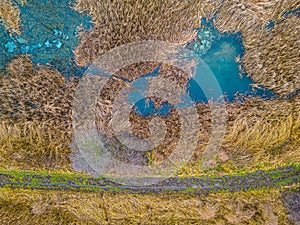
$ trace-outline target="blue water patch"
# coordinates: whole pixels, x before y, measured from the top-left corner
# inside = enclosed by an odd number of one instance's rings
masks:
[[[237,95],[249,96],[247,95],[269,98],[275,97],[274,93],[265,89],[262,87],[258,88],[254,88],[255,84],[249,77],[247,77],[239,61],[244,56],[244,50],[242,37],[240,33],[232,34],[224,33],[226,34],[220,34],[214,27],[211,21],[207,23],[203,22],[203,26],[210,30],[214,38],[209,50],[202,55],[198,54],[201,58],[208,66],[216,78],[225,97],[229,102],[235,99]],[[205,95],[199,86],[191,79],[188,84],[188,91],[192,99],[196,102],[207,102]],[[205,74],[201,74],[201,76],[205,76]],[[211,87],[213,90],[215,87]]]
[[[201,24],[203,25],[197,29],[196,28],[197,33],[197,37],[186,45],[186,48],[190,50],[190,51],[194,51],[198,56],[201,56],[211,49],[212,45],[218,38],[218,33],[216,29],[215,30],[213,26],[207,26],[211,23],[206,24],[208,23],[203,19]]]
[[[241,34],[220,34],[214,27],[211,21],[207,22],[203,18],[201,27],[197,29],[198,34],[195,40],[192,41],[186,45],[186,49],[193,52],[193,56],[199,59],[201,59],[197,66],[197,72],[194,78],[189,80],[186,88],[188,96],[194,103],[208,102],[211,98],[215,99],[224,96],[227,101],[232,101],[239,96],[259,96],[268,99],[277,97],[274,93],[262,87],[257,88],[254,83],[244,72],[239,61],[243,57],[244,49]],[[160,114],[157,112],[163,112],[162,115],[167,116],[171,107],[185,107],[190,104],[178,104],[175,106],[170,105],[170,103],[166,102],[158,109],[154,109],[154,103],[144,95],[148,85],[146,80],[143,76],[143,82],[138,81],[134,81],[138,84],[138,82],[144,85],[135,85],[136,90],[134,94],[130,95],[129,100],[131,103],[138,99],[135,105],[135,110],[138,115],[147,117]],[[150,73],[151,76],[157,76],[160,68],[156,68],[154,72]],[[201,69],[203,62],[209,67],[210,71]],[[211,79],[210,74],[213,74],[213,77],[219,85],[217,87]],[[183,94],[183,98],[188,99]],[[202,84],[202,87],[201,87],[197,84]],[[205,78],[209,77],[209,81]]]
[[[154,103],[150,98],[142,98],[142,99],[136,102],[134,108],[136,113],[141,116],[146,117],[157,115],[162,117],[170,115],[169,114],[171,109],[175,107],[166,101],[162,103],[162,104],[159,108],[155,108]]]
[[[17,55],[22,54],[29,54],[32,58],[35,64],[39,63],[45,65],[49,65],[56,69],[65,76],[75,75],[82,76],[86,69],[76,65],[74,58],[73,51],[79,44],[78,35],[78,27],[82,25],[84,30],[88,30],[92,27],[91,18],[86,15],[81,14],[72,9],[73,0],[43,0],[39,1],[33,0],[27,0],[27,3],[23,6],[14,1],[21,11],[21,36],[11,35],[0,24],[0,70],[3,70],[6,64]],[[243,57],[244,51],[241,34],[221,34],[216,30],[211,21],[207,21],[203,19],[200,26],[197,30],[197,37],[186,45],[186,49],[193,52],[195,57],[203,60],[208,66],[217,80],[222,91],[228,101],[234,100],[237,95],[245,95],[260,96],[266,98],[276,97],[275,94],[262,88],[261,89],[253,88],[254,83],[243,71],[238,61]],[[172,107],[167,101],[158,109],[154,109],[154,103],[148,98],[146,98],[146,90],[150,87],[146,78],[152,76],[157,76],[160,69],[160,65],[152,72],[133,82],[133,86],[136,90],[129,94],[128,100],[131,104],[135,104],[135,108],[139,115],[150,116],[155,114],[163,116],[167,115]],[[208,102],[207,91],[202,89],[198,84],[195,79],[190,79],[187,85],[187,93],[181,97],[184,101],[189,102],[187,99],[191,98],[195,103],[204,102]],[[200,79],[207,76],[197,71],[196,77]],[[184,108],[187,104],[184,103],[177,105]],[[213,94],[215,87],[208,87]],[[216,90],[214,98],[221,97],[215,95],[220,93]],[[125,80],[127,83],[132,81]],[[211,82],[207,81],[207,85]]]
[[[65,76],[75,75],[82,76],[86,68],[82,68],[77,66],[74,60],[73,50],[78,46],[79,42],[77,35],[78,33],[78,27],[82,26],[86,31],[92,27],[91,18],[86,15],[76,12],[72,7],[74,0],[28,0],[24,6],[20,5],[17,1],[12,1],[19,7],[21,14],[21,36],[11,35],[5,30],[1,24],[0,29],[0,47],[1,53],[0,70],[3,70],[6,64],[17,55],[22,54],[29,54],[35,64],[39,63],[44,65],[48,64],[52,66]]]
[[[137,111],[139,115],[141,115],[145,117],[151,116],[156,114],[157,110],[155,108],[154,103],[151,99],[147,98],[142,98],[142,99],[136,102],[135,106],[135,110]]]
[[[212,47],[209,52],[202,56],[202,59],[208,66],[213,73],[219,84],[221,88],[224,95],[229,102],[235,99],[236,95],[250,95],[259,96],[267,98],[275,97],[275,94],[270,91],[266,90],[262,87],[259,89],[253,87],[255,83],[244,73],[238,61],[243,57],[244,51],[240,34],[227,34],[221,36],[218,41],[212,44]],[[198,87],[191,83],[190,87],[188,89],[196,102],[206,101],[201,91]]]

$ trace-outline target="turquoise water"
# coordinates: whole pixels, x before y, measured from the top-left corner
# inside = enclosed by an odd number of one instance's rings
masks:
[[[204,19],[202,23],[206,27],[211,30],[213,35],[215,36],[212,41],[210,49],[203,54],[201,58],[209,67],[213,73],[217,80],[221,88],[223,93],[228,101],[234,100],[237,95],[246,95],[259,96],[267,98],[275,97],[275,94],[262,88],[263,89],[252,88],[251,84],[255,84],[246,74],[238,61],[240,59],[243,57],[244,51],[241,34],[240,33],[234,34],[220,34],[213,26],[211,22],[206,23]],[[195,82],[192,79],[189,83],[188,91],[193,99],[198,102],[205,101],[207,100],[202,92]]]
[[[41,1],[31,0],[27,0],[27,5],[21,6],[15,0],[15,4],[20,8],[22,25],[21,32],[22,36],[11,36],[0,24],[0,71],[2,71],[7,63],[17,55],[22,54],[29,54],[35,64],[39,63],[53,67],[67,77],[73,75],[82,76],[86,69],[75,65],[73,51],[79,44],[78,35],[78,28],[81,24],[86,31],[92,27],[91,18],[86,15],[80,14],[75,11],[71,7],[74,1],[66,0],[45,0]],[[236,59],[242,58],[244,51],[242,42],[242,38],[240,34],[220,34],[214,27],[211,22],[207,22],[203,18],[201,27],[197,29],[198,33],[197,39],[187,44],[186,48],[193,52],[196,56],[204,61],[210,68],[218,82],[228,102],[235,99],[237,95],[245,95],[260,96],[266,98],[276,97],[272,92],[261,89],[254,89],[250,86],[254,84],[252,80],[246,76]],[[146,77],[158,75],[159,66],[155,71],[134,82],[136,90],[135,93],[131,93],[128,101],[135,104],[137,112],[142,115],[147,116],[157,114],[161,116],[168,115],[169,109],[175,107],[166,102],[160,109],[155,109],[150,99],[145,98],[144,94],[147,88],[147,81]],[[192,78],[188,83],[187,88],[187,93],[194,102],[207,102],[208,100],[203,91]]]
[[[2,71],[7,63],[17,55],[22,54],[29,54],[35,64],[39,63],[44,65],[48,64],[53,67],[66,76],[75,75],[79,76],[83,75],[85,68],[81,68],[76,65],[74,61],[74,56],[72,51],[78,46],[79,42],[77,35],[78,27],[82,24],[84,29],[89,29],[92,27],[91,18],[86,15],[81,14],[73,10],[71,7],[74,1],[66,0],[27,0],[26,6],[21,6],[17,1],[13,1],[19,8],[21,12],[21,30],[22,36],[10,36],[8,32],[4,30],[3,24],[0,27],[0,71]]]
[[[262,87],[260,89],[254,88],[250,85],[256,84],[243,72],[243,69],[238,61],[243,56],[244,52],[241,35],[239,33],[235,34],[220,34],[213,26],[211,22],[206,23],[205,18],[202,22],[202,27],[198,29],[198,39],[187,44],[186,48],[194,52],[196,57],[198,57],[204,61],[209,67],[220,86],[222,94],[228,102],[236,99],[240,96],[259,96],[267,99],[274,98],[277,96],[270,91],[266,90]],[[129,102],[134,103],[136,99],[140,99],[135,103],[135,109],[138,114],[144,116],[148,116],[157,115],[164,116],[168,115],[170,109],[177,106],[170,105],[172,103],[165,102],[161,108],[155,109],[152,100],[147,98],[141,99],[143,96],[148,85],[145,77],[152,76],[156,76],[159,71],[159,67],[152,73],[148,74],[140,80],[142,80],[139,85],[135,85],[136,90],[135,93],[130,96]],[[187,85],[187,93],[189,96],[195,103],[208,102],[208,98],[204,92],[194,79],[190,79]],[[222,97],[219,95],[220,91],[213,85],[208,88],[215,97],[215,98]],[[205,77],[205,74],[197,71],[196,77]]]

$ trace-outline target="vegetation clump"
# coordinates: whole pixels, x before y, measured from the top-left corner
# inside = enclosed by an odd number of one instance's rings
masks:
[[[300,50],[299,33],[299,19],[297,15],[289,14],[294,10],[299,9],[300,5],[299,1],[295,0],[287,1],[266,1],[262,0],[256,1],[232,1],[226,0],[220,8],[214,21],[214,24],[220,32],[241,32],[243,39],[243,44],[245,48],[245,54],[242,59],[245,70],[252,80],[265,87],[281,95],[292,93],[300,88],[299,78],[300,70],[300,58],[298,54]]]
[[[8,224],[17,222],[24,224],[137,224],[221,224],[251,224],[290,225],[291,221],[281,200],[279,190],[270,190],[254,191],[231,193],[221,193],[205,195],[165,194],[131,194],[123,193],[115,194],[107,192],[103,193],[57,192],[59,191],[17,190],[2,189],[0,196],[0,222]]]
[[[300,21],[298,17],[291,15],[282,22],[276,25],[270,32],[265,30],[260,34],[254,34],[245,36],[244,43],[246,49],[245,54],[242,59],[245,69],[252,80],[279,94],[290,94],[300,89],[300,58],[299,54],[300,50]]]
[[[21,24],[20,17],[20,12],[18,7],[13,5],[11,1],[9,0],[0,0],[0,22],[1,20],[7,30],[12,33],[16,33],[19,34],[20,32],[20,22]]]
[[[221,5],[219,1],[185,2],[176,2],[167,0],[161,5],[154,1],[143,0],[138,3],[130,0],[122,1],[78,1],[75,9],[81,12],[88,11],[92,15],[95,26],[89,33],[81,33],[81,45],[74,51],[79,65],[86,65],[102,54],[119,45],[140,40],[163,40],[184,43],[188,41],[203,17],[210,19],[218,11],[214,21],[218,29],[223,32],[242,31],[246,52],[242,59],[245,69],[253,80],[280,94],[292,93],[299,88],[299,47],[297,17],[293,15],[287,16],[284,12],[298,8],[297,1],[288,1],[281,4],[277,1],[272,2],[260,1],[224,1]],[[34,66],[28,56],[21,56],[11,61],[6,68],[7,75],[1,76],[0,85],[1,155],[1,166],[8,166],[23,168],[69,168],[71,151],[69,145],[72,141],[72,103],[78,80],[67,81],[59,72],[44,66]],[[263,161],[268,166],[295,162],[299,162],[299,123],[299,94],[292,99],[263,100],[258,97],[247,98],[231,103],[227,103],[227,129],[219,155],[212,164],[218,166],[220,161],[233,170],[240,168],[254,168]],[[169,65],[162,65],[158,62],[139,62],[123,68],[113,75],[99,95],[96,120],[97,128],[113,136],[111,124],[111,107],[118,92],[128,84],[160,66],[160,77],[173,80],[184,90],[189,78],[185,73]],[[163,118],[167,126],[167,134],[163,143],[148,154],[149,162],[158,163],[168,157],[175,148],[180,136],[180,123],[176,109],[172,109],[170,115]],[[200,123],[197,148],[187,169],[191,174],[200,173],[197,166],[201,160],[211,134],[212,115],[208,104],[197,104]],[[139,138],[148,138],[150,118],[143,118],[132,111],[130,115],[131,129]],[[264,28],[270,19],[277,22],[270,31]],[[150,96],[158,109],[164,100]],[[231,13],[231,17],[224,18],[226,10]],[[244,10],[241,15],[236,13]]]
[[[28,56],[20,56],[9,63],[6,69],[7,75],[1,76],[0,89],[0,104],[1,136],[0,140],[1,144],[1,166],[16,166],[24,169],[43,168],[67,167],[69,149],[68,144],[70,144],[72,134],[71,127],[71,108],[77,80],[67,81],[60,73],[46,67],[38,66],[35,68]]]
[[[196,33],[194,29],[199,27],[201,18],[204,17],[211,18],[221,3],[209,0],[203,1],[175,1],[169,0],[157,1],[145,0],[141,1],[127,0],[123,1],[115,0],[105,0],[100,2],[95,0],[89,1],[84,1],[78,0],[75,9],[80,12],[88,11],[91,15],[93,19],[95,27],[89,32],[84,32],[80,33],[81,43],[74,52],[77,64],[83,66],[91,63],[101,55],[114,48],[121,45],[133,42],[149,40],[166,41],[178,43],[185,43],[195,37]]]

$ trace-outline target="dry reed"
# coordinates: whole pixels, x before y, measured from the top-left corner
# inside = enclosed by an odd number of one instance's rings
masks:
[[[20,32],[20,12],[17,6],[14,6],[10,0],[0,0],[0,18],[2,21],[6,29],[10,32],[19,34]]]
[[[16,166],[23,169],[38,168],[64,168],[68,167],[68,155],[70,151],[68,147],[71,141],[72,134],[71,125],[71,109],[73,97],[76,85],[76,80],[66,81],[64,77],[59,73],[46,67],[39,66],[36,69],[32,64],[31,60],[26,56],[20,56],[10,62],[7,66],[7,75],[1,77],[0,86],[0,109],[1,131],[1,166]]]
[[[300,50],[300,22],[298,16],[290,16],[279,24],[275,25],[271,33],[266,30],[261,33],[261,35],[257,34],[249,35],[245,36],[244,43],[246,50],[245,54],[242,59],[245,69],[252,80],[279,94],[289,94],[300,88],[300,58],[299,54]]]
[[[214,1],[174,1],[170,0],[158,1],[153,1],[147,0],[139,1],[127,0],[123,1],[115,0],[111,1],[105,0],[100,2],[95,0],[90,1],[78,0],[78,4],[74,8],[80,12],[87,11],[92,15],[95,26],[89,33],[83,31],[80,35],[81,43],[74,52],[78,64],[83,66],[93,62],[96,58],[117,46],[137,41],[152,40],[162,40],[166,41],[184,43],[194,37],[195,33],[193,29],[200,26],[200,20],[203,16],[212,17],[213,13],[217,10],[219,3]]]
[[[220,225],[224,224],[259,224],[286,225],[291,224],[283,204],[280,200],[280,190],[254,191],[244,192],[211,194],[204,196],[177,194],[142,194],[144,195],[134,194],[88,193],[27,190],[16,190],[2,189],[0,196],[0,222],[3,224],[11,224],[15,223],[28,224],[146,224],[216,224]]]
[[[214,23],[218,30],[222,32],[241,32],[244,39],[243,43],[245,47],[245,54],[242,59],[243,64],[247,73],[254,81],[279,94],[284,94],[291,93],[300,88],[299,78],[300,70],[300,58],[298,54],[300,50],[299,29],[299,17],[291,15],[286,16],[287,13],[300,7],[300,3],[296,0],[286,1],[265,1],[261,0],[257,1],[232,1],[226,0],[223,4],[218,13]],[[270,21],[274,22],[275,26],[269,31],[267,27]]]

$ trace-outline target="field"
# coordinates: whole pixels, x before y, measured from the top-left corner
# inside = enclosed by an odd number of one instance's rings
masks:
[[[300,224],[300,185],[300,78],[299,1],[237,0],[174,1],[170,0],[158,1],[142,0],[64,1],[62,5],[46,0],[44,9],[34,0],[0,0],[0,49],[2,53],[0,65],[0,224],[7,224],[254,224],[278,225]],[[191,112],[175,103],[171,106],[164,98],[180,102],[190,88],[193,68],[201,66],[200,57],[209,66],[223,90],[232,90],[216,100],[196,101]],[[131,55],[138,57],[147,53],[157,59],[162,59],[166,53],[159,49],[151,53],[151,48],[134,53],[116,54],[116,58],[106,64],[98,61],[101,57],[108,60],[111,52],[131,43],[172,43],[176,48],[184,49],[196,59],[178,67],[176,60],[162,61],[149,60],[137,62],[131,61]],[[100,92],[87,74],[98,75],[98,65],[105,65],[113,71],[111,75],[100,77],[106,81]],[[129,173],[131,168],[158,168],[160,173],[121,178],[122,183],[118,177],[128,167]],[[131,95],[133,99],[144,98],[149,106],[131,107],[127,114],[122,114],[130,99],[122,101],[120,93]],[[170,162],[164,167],[180,165],[183,154],[188,154],[188,160],[171,174],[163,170],[162,162]],[[95,162],[114,163],[107,173],[102,173]],[[94,128],[103,141],[101,147],[90,139]],[[84,104],[74,110],[78,100],[95,107],[89,111]],[[118,161],[105,161],[105,150]],[[95,95],[95,99],[77,97],[86,90],[88,97]],[[129,63],[114,72],[120,60]],[[134,150],[135,143],[139,146],[152,146],[148,150],[142,149]],[[153,184],[147,186],[143,179],[156,179]],[[173,157],[180,145],[188,147]],[[29,19],[32,12],[39,9],[33,20]],[[126,137],[128,146],[118,139]],[[88,155],[88,149],[96,149],[95,153]],[[179,51],[182,62],[186,55]],[[239,85],[243,86],[239,93],[235,93]],[[144,84],[147,90],[138,91]],[[94,121],[89,125],[89,114]],[[80,134],[77,128],[84,128]],[[66,11],[59,13],[65,7]]]

